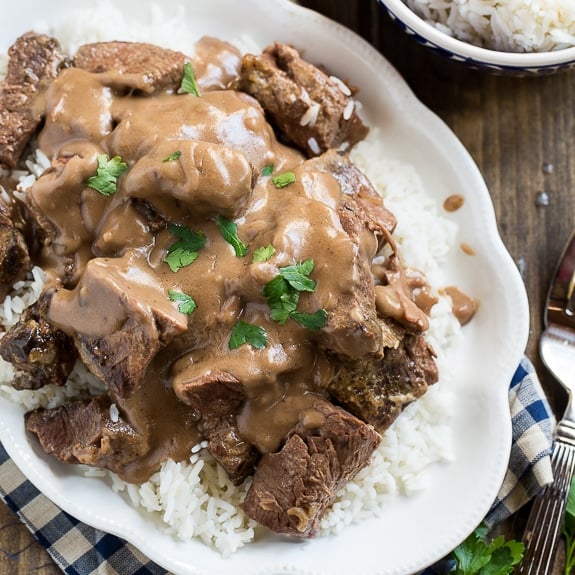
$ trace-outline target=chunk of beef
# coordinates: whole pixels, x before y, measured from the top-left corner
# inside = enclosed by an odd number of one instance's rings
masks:
[[[321,518],[335,499],[339,489],[369,463],[373,451],[380,443],[381,437],[373,428],[342,409],[318,399],[311,408],[302,413],[298,424],[290,434],[280,452],[264,455],[257,467],[252,484],[244,500],[244,508],[248,516],[275,532],[304,537],[311,537],[317,532]]]
[[[37,389],[48,384],[61,385],[65,383],[74,366],[77,356],[72,340],[63,332],[52,325],[48,320],[48,310],[51,297],[50,293],[43,293],[37,302],[28,307],[23,313],[16,324],[11,327],[0,341],[0,354],[4,360],[12,363],[16,372],[12,385],[17,389]]]
[[[368,130],[359,117],[355,108],[351,90],[340,80],[330,76],[319,68],[303,60],[295,48],[277,42],[272,46],[266,48],[261,56],[248,54],[243,57],[239,88],[257,99],[278,129],[288,140],[311,156],[316,156],[331,148],[349,148],[366,136]]]
[[[0,302],[4,299],[17,281],[22,280],[31,268],[31,262],[23,233],[16,227],[10,210],[4,202],[0,199]]]
[[[105,468],[121,474],[126,464],[143,456],[149,448],[147,439],[119,416],[108,397],[104,395],[90,400],[79,400],[51,409],[37,409],[26,414],[25,419],[26,430],[36,434],[44,451],[65,463],[78,463]]]
[[[113,397],[128,397],[139,383],[147,366],[158,351],[176,335],[187,330],[187,319],[167,297],[164,288],[151,278],[145,255],[133,250],[118,258],[95,258],[89,261],[78,285],[72,290],[60,290],[54,295],[50,310],[50,317],[53,322],[72,336],[81,358],[90,371],[107,384]]]
[[[39,125],[42,118],[35,105],[46,85],[50,80],[56,78],[61,68],[68,63],[61,51],[59,43],[53,38],[32,32],[28,32],[18,38],[8,51],[9,58],[6,76],[0,88],[0,164],[10,168],[16,168],[27,144]]]
[[[236,377],[229,373],[215,368],[202,371],[201,365],[191,364],[189,368],[178,374],[172,382],[175,393],[182,402],[194,408],[200,418],[198,428],[203,437],[208,441],[208,449],[225,470],[233,483],[239,485],[252,473],[259,456],[257,449],[249,442],[241,437],[236,420],[236,415],[246,398],[244,386]]]
[[[342,155],[333,149],[320,156],[304,162],[301,170],[312,175],[318,172],[328,174],[335,178],[343,193],[336,209],[342,228],[356,248],[353,263],[354,286],[337,294],[330,295],[331,302],[328,308],[328,322],[322,332],[324,336],[322,344],[325,348],[350,357],[361,357],[369,354],[382,355],[384,346],[397,345],[396,328],[378,316],[375,304],[375,288],[372,270],[372,260],[394,229],[396,222],[395,217],[384,207],[382,199],[363,174],[351,161],[347,155]],[[315,178],[300,178],[304,185],[315,186]]]
[[[203,417],[224,417],[235,413],[245,398],[245,390],[240,381],[230,373],[216,369],[211,369],[204,372],[198,373],[195,365],[191,365],[191,375],[186,372],[179,374],[174,380],[174,390],[179,399],[194,408]]]
[[[433,351],[422,335],[406,334],[397,348],[386,349],[384,357],[377,361],[340,359],[340,366],[337,374],[327,387],[327,391],[334,401],[364,421],[372,425],[381,433],[391,425],[406,406],[424,394],[430,386],[438,380],[438,372]]]
[[[200,93],[215,90],[222,90],[229,89],[239,78],[242,57],[240,51],[234,46],[222,40],[209,36],[204,36],[197,41],[194,47],[193,66]]]
[[[361,216],[366,228],[375,234],[379,241],[379,249],[382,243],[389,240],[389,236],[395,229],[397,222],[395,215],[384,206],[383,198],[363,172],[355,165],[347,154],[331,150],[318,157],[308,161],[306,165],[317,170],[332,174],[338,182],[344,195],[353,198],[358,205],[356,209],[360,210]]]
[[[239,432],[235,415],[223,417],[204,417],[200,423],[199,430],[208,443],[207,448],[227,473],[231,481],[236,485],[240,485],[248,476],[252,475],[260,455],[253,445],[242,438]]]
[[[74,58],[76,67],[95,73],[117,73],[115,80],[117,87],[135,89],[151,95],[166,90],[175,90],[180,86],[183,75],[183,69],[185,62],[189,60],[183,53],[145,43],[133,42],[112,41],[87,44],[79,47]]]

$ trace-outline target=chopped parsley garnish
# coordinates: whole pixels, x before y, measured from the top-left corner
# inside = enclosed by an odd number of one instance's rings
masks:
[[[288,171],[273,177],[272,181],[275,187],[279,189],[288,186],[296,181],[296,176],[294,172]]]
[[[177,272],[178,270],[191,264],[197,259],[199,250],[205,246],[206,238],[203,232],[196,232],[184,226],[170,223],[168,226],[170,233],[180,239],[168,248],[168,254],[164,260],[173,272]]]
[[[252,262],[264,262],[269,260],[275,253],[275,249],[273,245],[269,244],[269,245],[258,248],[254,251],[252,258]]]
[[[233,247],[237,257],[243,257],[247,254],[248,250],[247,246],[242,242],[238,235],[237,229],[237,225],[233,222],[219,215],[216,218],[216,223],[223,238]]]
[[[245,344],[248,343],[257,349],[264,349],[267,343],[267,335],[264,329],[260,326],[239,320],[234,326],[231,332],[229,343],[229,347],[231,350],[236,349]]]
[[[171,154],[164,158],[163,161],[164,163],[177,160],[178,159],[181,157],[182,153],[180,150],[176,150],[178,151],[175,151]]]
[[[98,154],[97,159],[98,164],[97,171],[97,175],[90,177],[87,181],[87,186],[106,196],[110,196],[116,193],[117,189],[117,182],[119,177],[128,169],[128,165],[118,156],[114,156],[111,160],[107,154]]]
[[[268,177],[272,175],[274,170],[274,165],[272,164],[268,164],[264,166],[261,171],[261,175],[265,177]]]
[[[308,259],[301,263],[279,269],[279,274],[265,285],[262,291],[267,300],[270,310],[270,319],[284,325],[290,317],[307,329],[316,331],[324,327],[327,321],[327,313],[323,308],[310,314],[296,311],[301,292],[314,292],[317,283],[309,277],[314,268],[314,260]]]
[[[175,302],[179,302],[178,306],[178,310],[182,313],[188,315],[194,312],[197,307],[197,305],[193,298],[189,295],[175,290],[169,289],[168,294],[170,300]]]
[[[455,569],[449,571],[454,575],[507,575],[512,573],[515,566],[521,561],[524,551],[524,543],[512,539],[506,542],[503,536],[496,537],[490,541],[486,540],[488,530],[485,525],[481,525],[462,543],[450,554],[449,558],[455,561]]]
[[[180,90],[181,92],[191,94],[195,96],[200,96],[199,89],[197,85],[194,71],[191,62],[185,62],[183,70],[183,77],[181,83]]]
[[[320,309],[312,313],[304,313],[295,311],[290,314],[290,317],[300,324],[303,327],[312,331],[317,331],[326,325],[327,321],[327,313],[325,309]]]

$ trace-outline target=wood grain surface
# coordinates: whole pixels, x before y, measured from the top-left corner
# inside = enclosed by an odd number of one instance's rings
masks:
[[[537,348],[542,323],[541,315],[549,281],[558,256],[575,223],[575,158],[572,139],[575,132],[575,71],[543,77],[503,77],[467,69],[460,64],[450,62],[431,53],[403,34],[384,12],[377,0],[302,0],[302,4],[348,26],[374,45],[399,71],[419,99],[451,128],[471,154],[483,174],[492,197],[502,238],[518,267],[526,284],[531,309],[531,331],[526,353],[535,365],[554,409],[559,415],[566,400],[540,363]],[[0,504],[0,575],[52,574],[59,572],[40,545],[34,542],[26,529],[6,507]],[[520,537],[528,510],[524,509],[500,528],[506,535]],[[561,552],[554,571],[562,574]]]

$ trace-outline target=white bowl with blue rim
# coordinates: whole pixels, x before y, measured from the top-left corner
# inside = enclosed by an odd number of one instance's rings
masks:
[[[544,52],[505,52],[479,47],[453,37],[443,32],[425,20],[408,7],[403,0],[379,0],[384,8],[399,27],[416,41],[436,53],[453,61],[460,62],[470,67],[485,70],[496,73],[508,73],[526,75],[550,74],[575,67],[575,47],[567,48]]]

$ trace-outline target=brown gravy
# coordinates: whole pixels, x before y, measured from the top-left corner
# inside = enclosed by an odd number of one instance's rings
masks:
[[[316,335],[290,319],[283,326],[271,320],[262,288],[283,267],[313,258],[316,291],[301,294],[300,309],[308,313],[323,307],[329,313],[337,301],[335,294],[352,292],[359,280],[353,273],[358,247],[343,229],[335,210],[343,194],[337,180],[328,174],[310,174],[300,168],[304,156],[279,142],[256,101],[242,92],[226,89],[238,60],[237,52],[225,43],[207,39],[198,45],[196,72],[202,95],[164,93],[151,97],[118,89],[118,74],[95,74],[74,68],[66,69],[45,93],[45,124],[38,138],[38,146],[54,163],[29,191],[27,202],[48,221],[54,235],[37,256],[57,291],[52,300],[49,320],[68,334],[103,338],[124,328],[130,318],[159,330],[166,343],[147,368],[142,380],[129,397],[111,397],[135,429],[148,437],[152,448],[145,459],[128,464],[118,473],[129,482],[142,482],[166,459],[185,460],[198,439],[197,415],[179,392],[186,383],[217,370],[231,374],[244,385],[246,400],[237,421],[241,435],[264,453],[276,450],[289,429],[302,417],[312,425],[319,415],[308,408],[334,373]],[[380,312],[425,330],[427,316],[410,299],[413,289],[423,287],[421,277],[407,278],[395,270],[377,296]],[[166,220],[204,234],[206,242],[193,263],[173,272],[164,260],[175,239],[169,229],[154,230],[135,205],[144,201]],[[105,196],[86,186],[101,154],[120,157],[128,166],[114,195]],[[230,332],[238,319],[263,327],[268,337],[264,350],[245,345],[233,350],[229,347]],[[248,255],[239,258],[216,226],[217,215],[235,221],[240,239],[248,246]],[[197,304],[196,312],[185,316],[168,297],[170,289],[190,295]],[[293,170],[296,181],[288,189],[278,189],[262,169],[271,165],[275,174]],[[253,262],[254,250],[272,244],[276,252],[269,261]],[[376,243],[374,238],[359,243],[360,256],[372,260]]]

